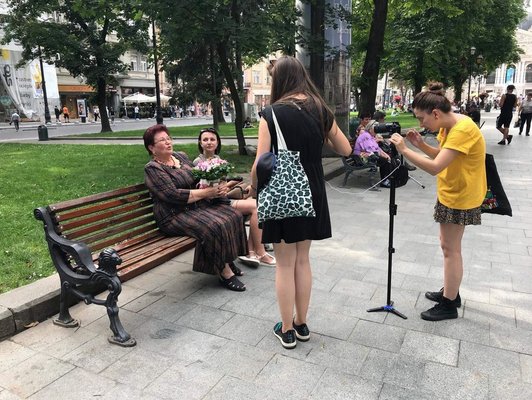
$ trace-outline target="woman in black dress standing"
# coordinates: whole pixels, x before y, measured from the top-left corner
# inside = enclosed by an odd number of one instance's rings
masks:
[[[224,184],[196,190],[196,181],[192,175],[192,163],[184,153],[173,152],[172,140],[165,125],[156,125],[147,129],[144,135],[144,145],[153,159],[145,165],[145,181],[154,203],[153,210],[157,225],[161,231],[170,236],[177,235],[187,235],[197,239],[193,267],[194,271],[218,275],[221,285],[233,291],[245,291],[245,286],[236,276],[240,273],[231,262],[238,256],[247,254],[247,243],[242,214],[226,204],[213,204],[206,200],[226,196],[228,187]]]
[[[323,144],[327,144],[340,155],[349,156],[351,149],[349,142],[334,120],[334,116],[319,93],[302,64],[296,58],[283,56],[275,64],[270,71],[272,75],[271,102],[289,150],[299,151],[302,165],[309,180],[316,217],[299,217],[267,221],[263,223],[262,243],[273,243],[276,260],[276,292],[282,321],[274,325],[274,333],[284,347],[288,349],[296,347],[296,340],[305,341],[309,340],[310,336],[306,321],[311,292],[312,278],[309,256],[311,241],[325,239],[331,237],[331,229],[321,157]],[[252,170],[252,192],[257,186],[256,164],[259,157],[264,153],[277,148],[277,140],[270,106],[263,111],[259,126],[259,135],[256,161]]]

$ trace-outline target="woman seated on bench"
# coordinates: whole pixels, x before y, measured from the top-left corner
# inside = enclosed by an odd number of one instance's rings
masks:
[[[371,120],[364,128],[358,136],[354,146],[353,154],[369,160],[375,160],[379,167],[381,180],[385,178],[392,170],[390,155],[383,151],[379,145],[374,130],[374,126],[378,124],[375,120]],[[380,184],[381,187],[390,187],[390,181],[387,179]]]
[[[266,265],[275,266],[276,262],[275,258],[266,252],[264,245],[261,243],[262,235],[262,231],[258,225],[257,209],[256,200],[250,197],[230,201],[231,206],[239,211],[244,215],[250,215],[250,229],[248,243],[249,255],[239,257],[240,261],[248,265],[258,267],[261,263]],[[214,128],[201,129],[198,139],[198,149],[200,153],[198,157],[192,162],[195,166],[200,162],[215,158],[219,158],[219,154],[221,149],[221,140],[219,135]],[[231,180],[228,184],[229,189],[235,187],[239,182]],[[249,186],[245,192],[249,193]]]
[[[228,189],[226,184],[196,190],[196,182],[192,175],[192,164],[184,153],[173,152],[172,140],[165,125],[155,125],[146,130],[143,137],[145,146],[152,159],[145,167],[145,181],[154,203],[154,215],[160,230],[169,235],[184,235],[194,237],[197,241],[193,267],[194,271],[218,275],[221,285],[233,291],[245,291],[245,285],[236,277],[240,271],[234,268],[232,262],[237,256],[247,254],[247,246],[242,214],[227,204],[212,204],[207,200],[225,196]]]

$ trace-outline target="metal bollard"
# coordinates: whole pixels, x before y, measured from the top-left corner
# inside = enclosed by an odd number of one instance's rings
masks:
[[[45,125],[41,125],[39,126],[38,127],[38,140],[41,141],[47,141],[49,140],[48,135],[48,129]]]

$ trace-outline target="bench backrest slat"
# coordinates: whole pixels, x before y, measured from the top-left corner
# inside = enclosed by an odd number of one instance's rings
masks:
[[[48,206],[49,209],[55,213],[59,213],[82,206],[84,206],[110,199],[124,196],[129,194],[148,191],[145,184],[138,184],[106,192],[88,196],[76,199],[54,204]]]
[[[116,224],[95,233],[92,233],[88,236],[84,236],[77,238],[90,246],[93,245],[92,244],[107,238],[111,239],[117,237],[114,240],[116,244],[122,241],[121,237],[125,235],[126,239],[130,237],[129,232],[137,228],[142,227],[148,224],[153,225],[154,223],[152,215],[148,215],[136,220],[127,222],[123,224],[117,225]]]
[[[105,211],[105,210],[123,207],[129,204],[137,202],[144,199],[151,199],[148,193],[135,193],[134,195],[97,203],[91,203],[92,205],[69,210],[65,212],[55,212],[55,219],[58,224],[77,218],[98,214]]]
[[[153,211],[153,207],[148,207],[146,208],[141,208],[127,213],[123,213],[118,216],[109,218],[109,217],[100,222],[91,225],[87,225],[75,230],[67,232],[63,231],[64,235],[71,240],[83,237],[83,236],[116,226],[124,222],[131,221],[140,225],[145,224],[139,217],[147,215],[152,219]]]

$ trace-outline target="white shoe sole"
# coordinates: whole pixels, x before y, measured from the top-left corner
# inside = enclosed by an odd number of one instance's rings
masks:
[[[278,338],[281,343],[282,346],[286,349],[292,349],[296,347],[297,343],[297,341],[296,341],[293,343],[285,343],[280,335],[278,335],[274,330],[274,335]]]
[[[243,263],[249,266],[255,267],[259,267],[261,263],[260,262],[258,259],[245,256],[239,256],[238,259]]]

